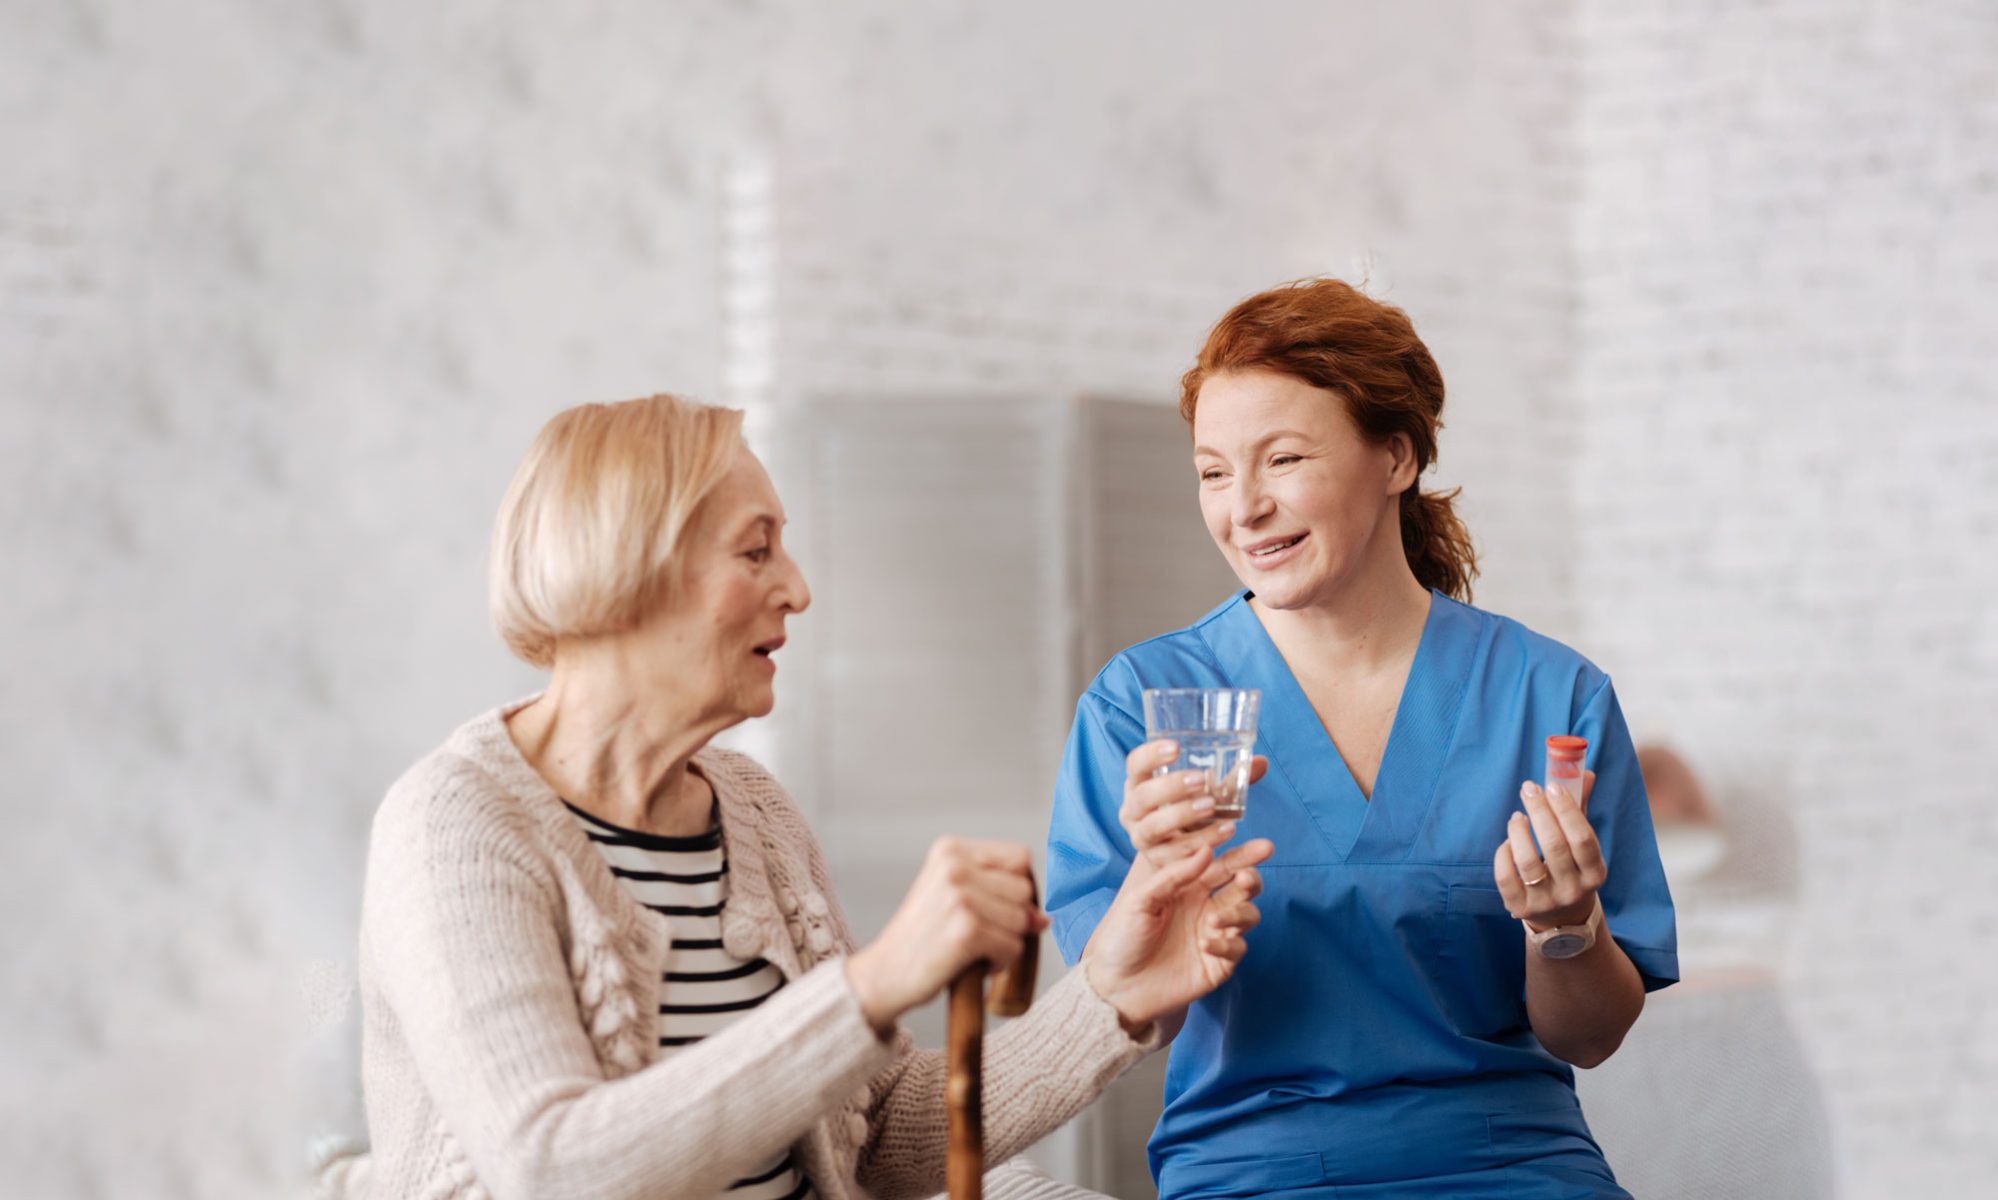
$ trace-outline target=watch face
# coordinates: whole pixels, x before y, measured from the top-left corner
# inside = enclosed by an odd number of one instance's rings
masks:
[[[1581,953],[1587,948],[1588,940],[1581,935],[1563,933],[1550,938],[1541,945],[1540,951],[1543,956],[1552,959],[1564,959],[1573,957]]]

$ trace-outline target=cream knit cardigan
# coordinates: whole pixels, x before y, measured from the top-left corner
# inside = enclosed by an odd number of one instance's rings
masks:
[[[368,862],[360,942],[364,1082],[372,1155],[333,1162],[321,1175],[322,1193],[390,1200],[655,1200],[712,1196],[791,1145],[820,1198],[921,1197],[942,1188],[946,1145],[943,1055],[914,1049],[905,1031],[884,1043],[863,1018],[840,961],[854,947],[815,839],[785,791],[748,757],[709,747],[692,760],[716,791],[731,880],[722,937],[730,954],[773,962],[790,982],[750,1015],[666,1061],[656,1061],[656,1003],[672,940],[671,921],[637,904],[611,874],[577,823],[513,745],[502,720],[525,700],[471,720],[394,784],[375,817]],[[1155,1043],[1135,1043],[1078,969],[1042,994],[1026,1016],[987,1035],[984,1072],[987,1160],[1000,1163],[1069,1118]]]

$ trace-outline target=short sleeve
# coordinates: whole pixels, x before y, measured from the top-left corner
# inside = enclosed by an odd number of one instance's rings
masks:
[[[1608,930],[1640,972],[1647,993],[1679,981],[1674,908],[1657,847],[1646,794],[1632,740],[1610,681],[1606,678],[1583,702],[1574,720],[1574,732],[1589,739],[1589,766],[1597,773],[1587,810],[1604,855],[1608,875],[1599,893]]]
[[[1047,907],[1064,961],[1073,966],[1114,897],[1133,861],[1133,848],[1119,822],[1127,755],[1143,741],[1143,725],[1094,689],[1081,697],[1057,778],[1047,853]]]

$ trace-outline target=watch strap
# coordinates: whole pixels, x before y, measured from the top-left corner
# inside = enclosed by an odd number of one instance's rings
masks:
[[[1579,954],[1592,948],[1602,928],[1605,916],[1601,901],[1598,894],[1587,919],[1583,924],[1551,927],[1546,929],[1536,929],[1526,922],[1529,946],[1537,952],[1547,943],[1558,937],[1581,937],[1585,944]]]

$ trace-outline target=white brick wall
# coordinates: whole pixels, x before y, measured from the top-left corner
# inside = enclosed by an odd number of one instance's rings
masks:
[[[270,1195],[300,1165],[304,1110],[343,1112],[347,1102],[301,1038],[303,964],[351,956],[365,824],[386,783],[460,717],[530,686],[483,626],[483,543],[499,492],[532,431],[558,404],[715,382],[712,228],[699,101],[724,89],[725,5],[635,38],[548,13],[539,29],[495,6],[85,2],[10,7],[0,58],[8,164],[0,188],[0,535],[10,569],[0,593],[0,737],[9,828],[0,903],[0,1193],[23,1197]]]
[[[1575,478],[1582,644],[1614,673],[1635,723],[1672,729],[1726,792],[1786,810],[1800,840],[1802,891],[1784,971],[1797,1019],[1826,1089],[1849,1196],[1966,1195],[1998,1173],[1997,895],[1991,887],[1998,836],[1988,775],[1998,676],[1991,593],[1998,580],[1998,384],[1990,356],[1998,341],[1998,11],[1983,3],[1889,5],[1799,2],[1759,4],[1597,4],[1581,8],[1580,396],[1586,420]]]
[[[1207,328],[1235,300],[1280,280],[1313,273],[1372,274],[1376,292],[1409,307],[1443,364],[1452,392],[1440,479],[1470,484],[1467,506],[1487,541],[1508,530],[1481,595],[1545,626],[1567,626],[1574,614],[1564,577],[1571,498],[1559,471],[1520,472],[1512,465],[1542,450],[1545,433],[1514,418],[1523,409],[1565,432],[1572,409],[1570,237],[1565,213],[1576,175],[1569,131],[1574,69],[1565,5],[1502,13],[1488,6],[1255,3],[1227,7],[1034,3],[878,5],[861,55],[832,71],[815,49],[856,37],[851,6],[806,14],[795,45],[815,48],[810,63],[785,58],[780,146],[782,395],[909,390],[1098,392],[1169,399]]]
[[[0,1020],[0,1154],[20,1194],[205,1196],[265,1191],[292,1166],[305,1116],[341,1109],[337,1048],[296,1051],[304,964],[347,953],[367,815],[385,782],[462,715],[529,685],[482,628],[481,564],[489,512],[529,432],[556,406],[659,389],[723,393],[719,180],[728,162],[766,161],[774,177],[777,302],[746,339],[776,353],[776,388],[734,382],[748,396],[925,389],[1169,396],[1204,327],[1233,299],[1279,278],[1364,264],[1418,315],[1452,372],[1457,414],[1443,469],[1469,484],[1484,530],[1562,528],[1571,500],[1551,479],[1504,471],[1527,436],[1504,413],[1565,405],[1566,234],[1554,205],[1572,172],[1559,128],[1571,88],[1561,9],[1527,16],[1292,2],[1168,12],[1149,6],[599,4],[526,10],[494,4],[66,2],[15,14],[0,52],[10,170],[0,196],[0,428],[11,495],[0,530],[17,570],[0,598],[7,662],[0,707],[15,831],[4,886],[14,919]],[[1557,622],[1571,617],[1555,540],[1537,534],[1494,556],[1489,595]]]
[[[1453,394],[1442,460],[1488,556],[1481,601],[1578,642],[1616,674],[1635,715],[1671,721],[1696,751],[1796,806],[1809,898],[1789,969],[1851,1160],[1854,1195],[1892,1195],[1988,1168],[1998,1027],[1970,989],[1995,924],[1974,879],[1998,835],[1976,779],[1998,645],[1989,587],[1998,454],[1983,347],[1994,339],[1992,28],[1985,7],[1360,4],[1107,5],[605,3],[526,10],[495,3],[66,0],[13,14],[0,49],[0,471],[9,483],[0,540],[15,567],[0,594],[0,745],[10,765],[0,1028],[0,1151],[10,1194],[206,1196],[268,1192],[293,1165],[300,1127],[342,1100],[299,1043],[305,965],[347,953],[367,815],[385,782],[464,714],[529,685],[482,627],[482,551],[491,508],[532,428],[562,404],[662,389],[801,402],[816,394],[1105,392],[1166,399],[1207,324],[1233,299],[1285,276],[1371,271],[1378,291],[1409,308],[1443,364]],[[724,376],[724,305],[718,236],[725,163],[769,164],[776,296],[744,336],[776,373]],[[1897,941],[1892,926],[1911,911],[1935,923],[1967,969]],[[1919,796],[1900,795],[1897,755],[1914,742],[1936,755]]]

